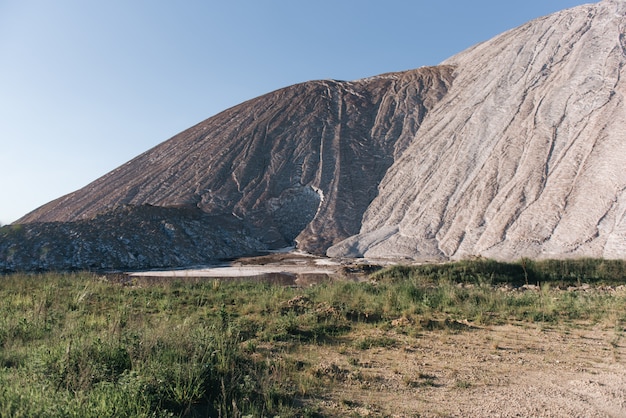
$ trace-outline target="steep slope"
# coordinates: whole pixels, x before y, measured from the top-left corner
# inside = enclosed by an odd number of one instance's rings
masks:
[[[227,110],[187,130],[141,155],[85,187],[49,203],[20,219],[16,224],[28,224],[32,236],[39,236],[36,230],[45,230],[49,238],[56,236],[63,243],[49,248],[66,248],[67,234],[54,232],[68,229],[66,223],[81,222],[74,240],[82,242],[90,227],[103,229],[102,216],[124,207],[140,208],[149,206],[182,210],[197,209],[210,216],[203,218],[208,229],[216,219],[229,219],[233,225],[232,247],[242,251],[225,251],[232,256],[289,245],[297,240],[299,249],[322,254],[330,245],[359,232],[363,213],[376,195],[377,187],[387,170],[412,140],[426,114],[446,93],[452,80],[452,66],[442,66],[388,74],[352,82],[324,80],[305,83],[281,89]],[[117,227],[110,222],[104,223],[124,236],[124,228],[135,230],[145,221],[145,210],[130,211],[124,224]],[[240,230],[254,231],[254,245],[243,245]],[[12,242],[0,240],[0,259],[5,258]],[[141,253],[133,245],[142,246],[142,239],[136,235],[136,240],[129,243],[125,251]],[[162,259],[147,257],[143,267],[164,264]],[[103,235],[91,236],[101,247],[111,246]],[[164,220],[175,226],[178,218],[169,210]],[[204,255],[208,262],[224,253],[208,251]],[[31,251],[22,245],[23,253]],[[215,227],[223,227],[220,220]]]
[[[451,58],[443,64],[455,66],[455,81],[450,91],[429,114],[413,141],[381,182],[378,195],[365,213],[361,233],[329,249],[328,255],[427,258],[437,257],[454,258],[478,255],[503,259],[582,256],[626,257],[626,110],[624,106],[626,49],[626,2],[622,0],[604,0],[596,4],[581,6],[533,21]]]

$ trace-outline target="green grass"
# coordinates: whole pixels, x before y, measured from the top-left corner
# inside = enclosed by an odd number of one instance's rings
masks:
[[[3,302],[0,312],[0,416],[151,416],[188,415],[202,411],[211,416],[290,414],[290,402],[299,392],[276,377],[290,366],[279,359],[272,362],[255,360],[249,353],[251,339],[273,325],[264,319],[268,306],[254,301],[275,299],[288,289],[243,284],[216,287],[214,283],[185,284],[178,282],[141,287],[115,285],[90,274],[15,276],[1,277],[0,297]]]
[[[375,274],[372,278],[378,283],[379,291],[386,293],[385,299],[394,301],[388,308],[394,307],[396,312],[406,315],[442,316],[453,319],[465,319],[478,323],[503,323],[513,321],[545,322],[580,321],[592,321],[597,322],[616,318],[621,321],[626,319],[619,309],[625,295],[617,296],[609,292],[561,291],[569,286],[579,286],[584,283],[600,286],[618,286],[626,284],[626,262],[615,260],[582,259],[578,260],[558,261],[554,260],[535,262],[524,260],[517,263],[501,263],[491,260],[465,261],[447,264],[391,267]],[[530,284],[536,286],[534,291],[522,291],[518,288],[507,289],[504,284],[515,286]]]
[[[302,345],[335,345],[340,340],[359,350],[397,347],[395,336],[386,333],[394,320],[402,318],[395,330],[408,334],[443,329],[461,333],[460,321],[476,324],[496,324],[518,321],[551,324],[601,323],[608,326],[626,323],[626,292],[582,291],[570,292],[558,290],[561,285],[586,283],[618,285],[624,283],[624,263],[602,260],[577,260],[569,262],[529,262],[505,264],[489,260],[414,267],[395,267],[377,272],[369,283],[340,282],[301,289],[251,282],[161,280],[155,283],[115,281],[89,273],[14,275],[0,276],[0,417],[48,417],[275,416],[317,416],[316,409],[304,406],[324,392],[326,382],[315,373],[315,363],[291,355]],[[535,291],[500,290],[503,283],[523,284],[540,284]],[[410,384],[423,385],[425,379],[416,379]]]
[[[626,260],[611,260],[587,258],[565,260],[538,260],[522,259],[516,262],[500,262],[489,259],[466,260],[452,263],[434,264],[428,264],[413,266],[396,266],[382,270],[374,274],[374,278],[399,279],[414,278],[423,282],[427,281],[438,282],[443,280],[456,283],[493,284],[499,284],[506,283],[516,285],[550,283],[554,285],[577,285],[584,283],[613,285],[612,284],[625,284]]]

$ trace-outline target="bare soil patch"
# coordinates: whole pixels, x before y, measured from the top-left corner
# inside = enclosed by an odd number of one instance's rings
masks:
[[[352,340],[338,346],[302,347],[293,356],[317,359],[316,373],[325,374],[329,382],[324,399],[306,401],[317,405],[326,416],[453,417],[511,417],[530,416],[553,417],[613,417],[626,416],[626,342],[623,337],[624,329],[606,329],[585,327],[549,328],[531,324],[478,327],[469,325],[433,327],[429,331],[420,326],[417,334],[414,325],[400,323],[393,330],[378,330],[379,335],[362,335],[372,341],[388,341],[368,349]]]

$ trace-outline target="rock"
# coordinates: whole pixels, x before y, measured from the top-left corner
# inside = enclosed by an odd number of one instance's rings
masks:
[[[243,253],[249,253],[257,250],[264,245],[255,238],[256,234],[235,217],[211,216],[198,209],[182,209],[147,206],[123,206],[89,220],[53,223],[30,223],[0,227],[0,272],[59,270],[131,270],[184,265],[191,266],[205,263],[210,259],[227,259]]]

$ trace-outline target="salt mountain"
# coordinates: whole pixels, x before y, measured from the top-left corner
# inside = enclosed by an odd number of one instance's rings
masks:
[[[590,257],[626,258],[626,125],[624,67],[626,60],[626,0],[604,0],[537,19],[452,57],[439,66],[382,75],[351,82],[315,81],[284,88],[236,106],[208,119],[148,151],[82,189],[47,204],[0,230],[0,270],[175,267],[202,263],[295,244],[300,250],[337,257],[458,258],[478,255],[500,259]]]

